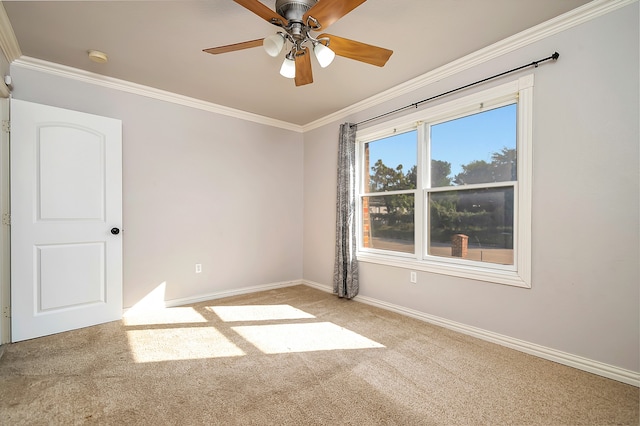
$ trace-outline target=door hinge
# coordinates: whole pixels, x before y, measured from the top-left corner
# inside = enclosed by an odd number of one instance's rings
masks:
[[[10,226],[11,224],[11,214],[7,213],[4,213],[2,216],[2,224]]]
[[[11,318],[11,307],[9,306],[4,306],[2,312],[2,316],[5,318]]]
[[[2,131],[7,132],[5,133],[10,133],[11,129],[11,122],[8,120],[3,120],[2,123]]]

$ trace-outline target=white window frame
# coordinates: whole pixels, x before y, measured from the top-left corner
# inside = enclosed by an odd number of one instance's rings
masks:
[[[532,138],[533,96],[534,76],[530,74],[513,81],[383,123],[357,131],[356,138],[358,189],[358,244],[357,259],[361,261],[470,279],[527,288],[531,288],[531,229],[532,167],[533,163]],[[425,248],[427,239],[427,191],[447,191],[452,188],[427,188],[424,180],[425,164],[429,157],[427,150],[430,144],[425,141],[428,136],[428,126],[517,102],[517,180],[514,184],[514,265],[504,265],[460,259],[445,258],[427,255]],[[415,129],[418,133],[417,154],[417,177],[418,187],[415,191],[415,254],[362,247],[362,225],[363,221],[362,196],[365,192],[364,185],[364,144]],[[469,185],[464,188],[499,186],[504,187],[509,186],[511,182],[501,182],[495,184]]]

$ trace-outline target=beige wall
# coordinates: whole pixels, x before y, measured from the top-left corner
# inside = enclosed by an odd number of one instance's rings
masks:
[[[249,287],[300,279],[302,275],[302,135],[297,133],[68,79],[12,65],[15,98],[121,119],[123,123],[123,222],[124,266],[124,306],[129,308],[162,283],[166,283],[165,300],[191,298]],[[195,274],[195,263],[202,264],[202,273]]]
[[[409,283],[409,270],[366,263],[360,263],[360,295],[383,302],[636,372],[640,371],[639,254],[639,86],[638,2],[570,29],[362,113],[356,114],[344,121],[357,122],[497,73],[560,52],[560,60],[529,71],[535,73],[533,148],[533,228],[532,289],[525,289],[423,272],[418,272],[418,284]],[[338,122],[305,133],[304,169],[305,185],[304,214],[304,279],[331,287],[333,270],[336,166]],[[522,73],[481,86],[477,90],[518,77]]]

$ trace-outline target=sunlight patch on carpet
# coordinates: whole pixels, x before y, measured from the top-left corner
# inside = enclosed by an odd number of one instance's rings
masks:
[[[245,306],[213,306],[205,308],[215,313],[222,321],[228,322],[251,321],[280,320],[305,319],[311,319],[316,317],[290,305],[247,305]]]
[[[189,328],[173,328],[133,330],[127,331],[129,345],[135,361],[139,363],[184,360],[241,356],[246,355],[243,351],[213,327],[193,327]]]
[[[384,345],[380,344],[361,335],[329,322],[321,322],[319,323],[295,324],[267,325],[245,326],[232,327],[232,329],[263,352],[267,354],[319,351],[356,349],[384,348]]]

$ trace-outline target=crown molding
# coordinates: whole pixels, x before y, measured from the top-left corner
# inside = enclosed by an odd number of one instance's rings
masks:
[[[351,115],[381,104],[432,84],[466,70],[479,65],[576,26],[631,4],[638,2],[638,0],[594,0],[582,6],[495,43],[399,85],[303,126],[303,132],[308,131],[345,118]]]
[[[34,58],[23,56],[4,6],[0,3],[0,48],[11,65],[42,72],[92,84],[177,104],[244,120],[301,133],[302,127],[294,124],[235,109],[166,91],[118,79],[97,74],[71,67]],[[0,84],[0,97],[9,97],[9,91],[5,84]]]
[[[2,2],[0,2],[0,47],[6,58],[9,63],[19,58],[22,54],[18,42],[7,14]]]
[[[2,81],[0,85],[0,98],[9,98],[9,97],[11,93],[9,87]]]
[[[63,65],[25,56],[12,62],[12,66],[33,70],[70,79],[130,93],[197,109],[283,129],[302,133],[301,126],[224,106],[178,94],[123,80],[94,73]]]
[[[406,82],[303,126],[235,109],[166,91],[33,58],[22,56],[18,43],[5,10],[0,1],[0,46],[8,61],[13,65],[139,95],[257,123],[301,133],[329,124],[414,91],[543,39],[639,1],[640,0],[593,0],[585,5],[493,44]]]

